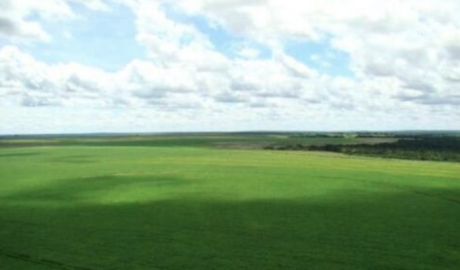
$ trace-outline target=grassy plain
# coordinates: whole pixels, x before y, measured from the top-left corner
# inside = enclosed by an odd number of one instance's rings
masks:
[[[329,153],[229,149],[207,147],[221,141],[210,138],[168,138],[164,140],[120,139],[55,140],[54,144],[33,139],[31,144],[0,148],[0,269],[57,269],[80,270],[125,269],[246,269],[250,270],[291,269],[460,269],[460,163],[407,161],[347,156]]]

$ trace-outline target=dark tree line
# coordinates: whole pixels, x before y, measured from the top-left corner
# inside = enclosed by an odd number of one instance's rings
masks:
[[[347,154],[402,159],[420,160],[449,161],[460,162],[460,137],[434,136],[400,136],[398,141],[389,143],[367,144],[336,144],[314,145],[307,145],[297,144],[267,147],[268,149],[279,150],[300,150],[323,151],[342,153]]]
[[[320,151],[326,151],[337,152],[346,154],[359,155],[374,156],[390,158],[394,158],[418,160],[451,161],[455,161],[460,162],[460,137],[417,137],[419,138],[401,139],[392,143],[367,144],[347,145],[335,145],[309,146],[307,150]]]

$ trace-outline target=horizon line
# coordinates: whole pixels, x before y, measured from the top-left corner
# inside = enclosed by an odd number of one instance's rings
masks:
[[[154,135],[177,134],[217,134],[215,133],[224,134],[247,133],[415,133],[413,132],[422,133],[460,133],[460,129],[397,129],[395,130],[325,130],[245,130],[223,131],[168,131],[146,132],[112,132],[108,131],[100,132],[80,132],[58,133],[8,133],[0,134],[0,137],[25,136],[58,136],[62,135],[67,136],[72,136],[111,135],[115,136],[120,135]]]

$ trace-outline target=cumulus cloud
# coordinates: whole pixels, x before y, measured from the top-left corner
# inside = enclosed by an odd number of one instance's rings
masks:
[[[333,1],[314,2],[289,0],[227,1],[193,0],[195,1],[179,1],[185,11],[205,16],[231,31],[250,39],[261,40],[276,49],[283,45],[287,39],[302,39],[308,42],[328,42],[336,49],[346,53],[351,59],[351,69],[364,80],[370,77],[385,77],[396,78],[403,86],[401,92],[408,88],[422,91],[431,91],[435,88],[442,92],[444,87],[459,89],[455,84],[442,85],[449,81],[457,81],[458,75],[460,48],[460,20],[456,13],[460,10],[460,2],[453,0],[436,1],[422,0],[389,1],[373,0],[349,0],[338,3]]]
[[[14,0],[4,0],[0,2],[0,36],[9,39],[23,39],[47,41],[52,38],[43,27],[43,22],[55,22],[75,19],[79,16],[73,10],[70,3],[83,5],[87,8],[95,10],[107,10],[108,6],[101,0],[85,0],[81,1],[71,0],[47,0],[43,1],[27,0],[16,1]]]
[[[60,105],[72,102],[73,98],[79,99],[84,98],[90,99],[99,97],[103,94],[105,90],[111,88],[106,84],[110,80],[108,75],[104,71],[74,63],[51,65],[38,61],[29,55],[22,52],[16,47],[12,46],[5,46],[0,51],[0,88],[5,89],[14,89],[9,94],[22,97],[22,105],[27,106],[37,106]]]
[[[454,126],[459,116],[453,109],[459,104],[460,82],[460,20],[454,10],[460,11],[460,4],[453,0],[438,1],[418,0],[390,1],[368,0],[346,0],[340,5],[330,1],[314,3],[289,0],[261,0],[253,1],[231,0],[180,0],[176,1],[156,0],[116,0],[131,10],[135,16],[136,40],[147,52],[146,59],[134,59],[119,71],[110,72],[76,63],[50,64],[36,59],[16,46],[8,45],[0,48],[0,104],[11,106],[109,109],[122,108],[134,112],[128,117],[131,124],[138,114],[144,119],[190,123],[194,120],[215,125],[223,117],[227,123],[258,123],[264,118],[266,127],[289,122],[293,129],[320,127],[322,121],[338,129],[363,125],[373,126],[373,119],[396,119],[421,123],[440,116],[447,126]],[[26,0],[21,7],[14,1],[3,1],[0,8],[5,11],[0,16],[0,35],[10,38],[28,38],[45,40],[51,38],[40,22],[78,18],[71,6],[77,3],[92,9],[111,11],[106,1],[49,0],[45,6]],[[325,44],[349,57],[352,76],[328,74],[317,69],[289,54],[286,46],[293,40],[308,43]],[[231,33],[236,41],[230,45],[233,55],[223,53],[204,31],[192,23],[175,19],[172,11],[184,16],[198,17]],[[262,51],[250,44],[265,44],[271,53],[261,58]],[[319,55],[311,55],[311,59],[320,63]],[[296,122],[310,125],[295,128]],[[387,128],[397,125],[387,121]]]
[[[329,85],[328,79],[321,79],[316,73],[285,55],[281,56],[279,61],[271,59],[264,60],[246,59],[230,60],[226,69],[220,72],[204,70],[196,66],[186,65],[171,65],[167,66],[144,60],[134,60],[119,71],[110,73],[99,69],[74,63],[64,64],[47,64],[37,60],[13,46],[6,46],[0,50],[0,88],[5,89],[16,89],[8,93],[13,96],[21,96],[23,106],[72,105],[77,99],[79,105],[84,100],[88,106],[111,106],[115,105],[148,106],[153,104],[158,107],[174,107],[180,110],[180,106],[168,106],[177,103],[183,103],[183,99],[195,99],[194,104],[198,104],[241,103],[248,107],[254,106],[255,99],[259,105],[265,101],[270,105],[269,99],[310,99],[319,99],[316,84]]]

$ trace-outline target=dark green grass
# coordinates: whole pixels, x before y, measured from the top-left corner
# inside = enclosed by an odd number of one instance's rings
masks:
[[[115,147],[91,145],[85,146],[34,147],[0,149],[0,269],[77,269],[81,270],[124,269],[386,269],[460,269],[460,165],[451,163],[404,161],[351,157],[335,154],[178,147]]]
[[[168,147],[209,147],[232,148],[256,148],[260,149],[270,145],[288,145],[297,144],[310,145],[341,144],[347,144],[391,142],[397,140],[393,138],[355,138],[333,137],[293,137],[289,135],[271,134],[255,134],[249,135],[229,134],[221,133],[223,134],[206,135],[202,134],[192,135],[187,134],[165,135],[149,135],[131,136],[109,137],[59,138],[14,139],[0,139],[0,147],[13,147],[44,146],[113,146]]]

